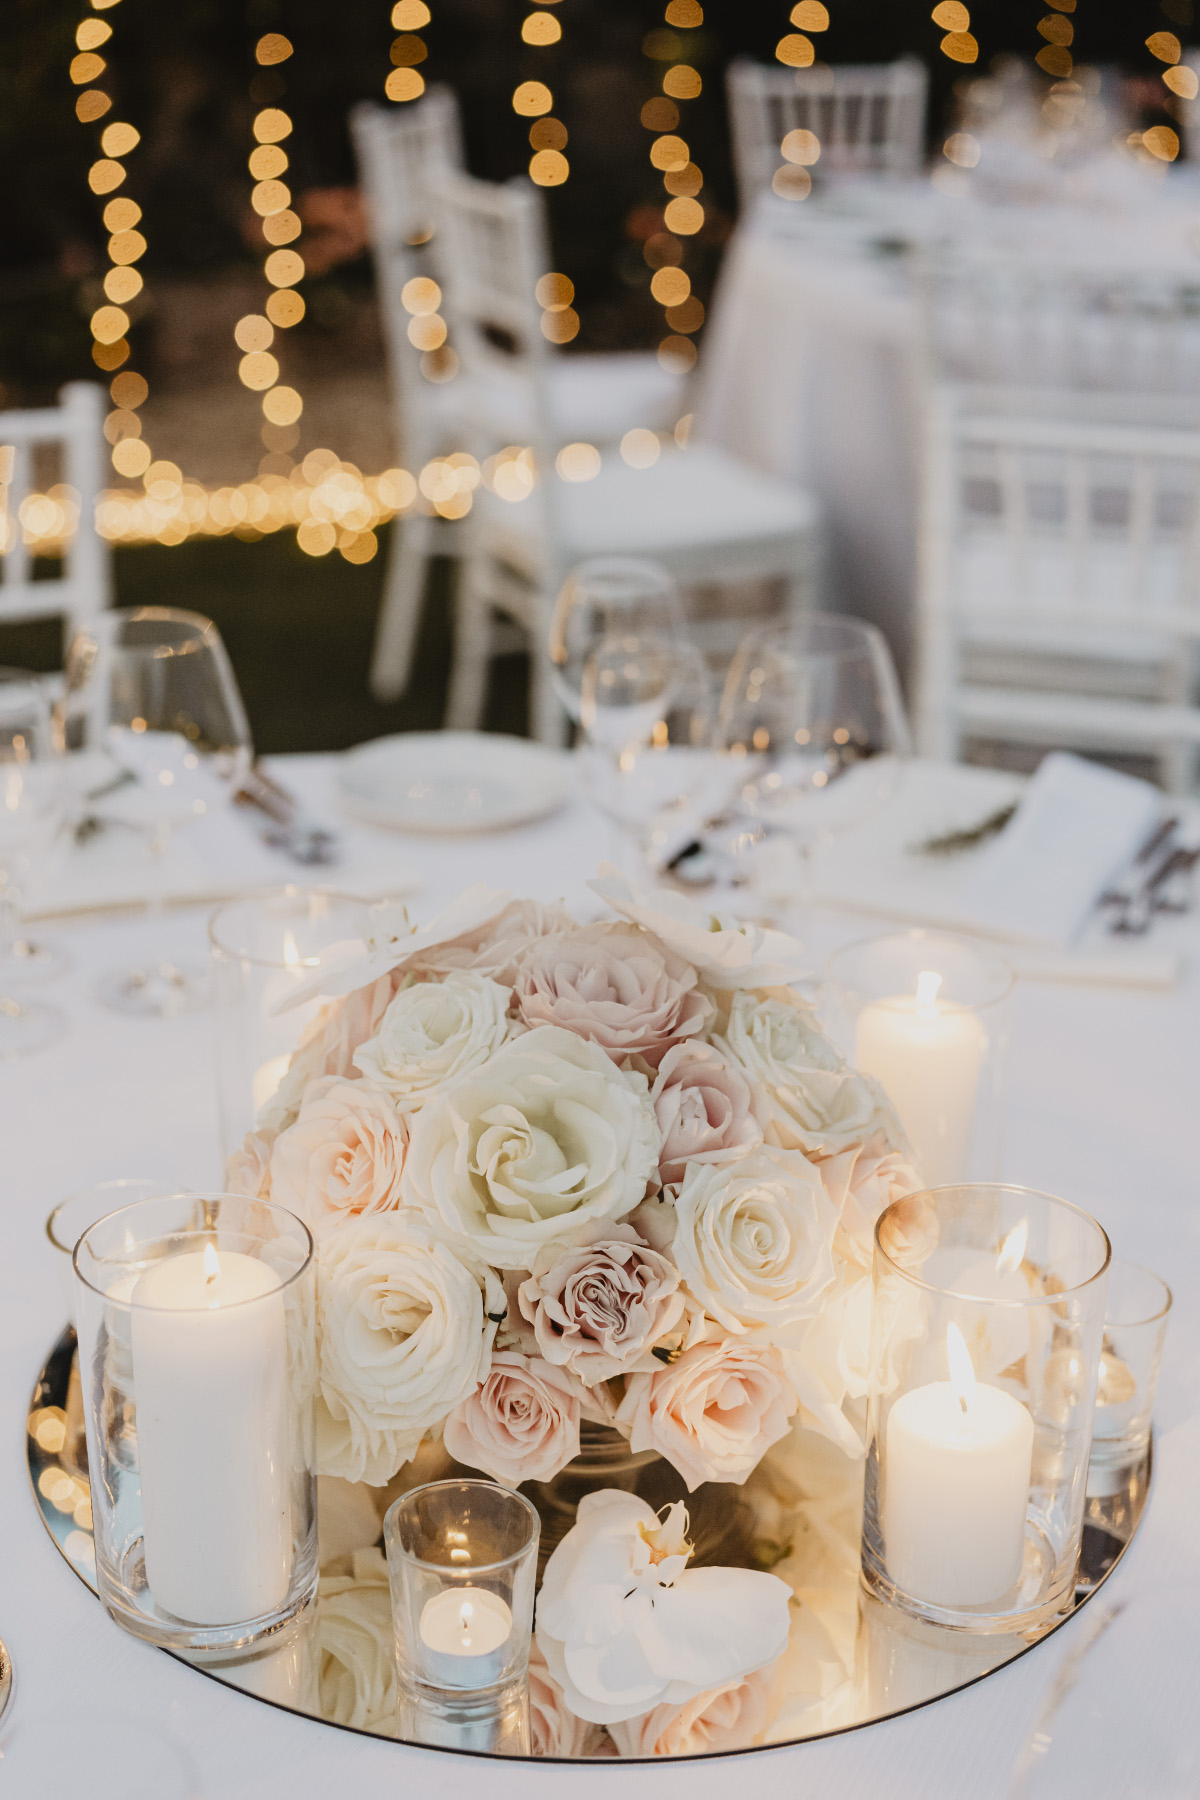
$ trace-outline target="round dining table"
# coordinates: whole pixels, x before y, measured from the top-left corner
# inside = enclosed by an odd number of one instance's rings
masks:
[[[136,958],[147,927],[135,912],[76,914],[46,928],[71,958],[70,972],[46,991],[68,1013],[69,1030],[51,1050],[0,1065],[0,1528],[0,1632],[16,1667],[15,1699],[0,1727],[0,1791],[16,1800],[72,1794],[103,1800],[152,1790],[158,1764],[180,1772],[154,1790],[214,1800],[324,1800],[332,1794],[547,1800],[563,1791],[597,1800],[618,1791],[628,1800],[711,1800],[747,1783],[764,1799],[1006,1800],[1014,1764],[1083,1621],[1075,1619],[1012,1664],[966,1690],[887,1721],[746,1755],[658,1765],[492,1763],[363,1736],[292,1714],[222,1684],[122,1632],[64,1561],[41,1523],[29,1484],[24,1445],[29,1398],[48,1352],[66,1321],[56,1253],[45,1239],[46,1214],[65,1193],[108,1177],[143,1175],[200,1189],[221,1187],[211,1012],[160,1021],[117,1016],[93,998],[101,971]],[[1157,1410],[1156,1478],[1143,1528],[1106,1590],[1131,1595],[1165,1575],[1200,1599],[1200,1562],[1192,1516],[1200,1458],[1200,1157],[1191,1139],[1200,1096],[1200,979],[1188,960],[1173,991],[1043,982],[1018,984],[1008,1096],[1005,1177],[1087,1205],[1109,1230],[1116,1251],[1162,1271],[1176,1292]],[[551,817],[507,832],[435,839],[356,828],[356,846],[371,845],[375,892],[387,891],[389,870],[415,919],[427,919],[475,880],[581,908],[606,830],[582,798]],[[317,806],[330,807],[330,757],[276,759],[272,767]],[[165,927],[175,957],[204,958],[206,909],[194,905],[172,910]],[[864,928],[862,920],[828,912],[813,921],[813,961]],[[353,882],[351,866],[323,872],[330,888]],[[1194,1722],[1145,1719],[1147,1733]],[[280,858],[279,882],[303,877]]]

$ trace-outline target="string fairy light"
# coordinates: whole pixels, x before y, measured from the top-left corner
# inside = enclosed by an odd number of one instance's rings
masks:
[[[649,152],[652,166],[660,173],[668,198],[662,213],[662,229],[651,234],[643,245],[643,258],[651,270],[651,294],[663,308],[669,334],[658,344],[658,357],[665,367],[684,372],[694,365],[698,354],[691,337],[704,324],[705,308],[692,291],[691,278],[684,266],[686,256],[685,239],[696,236],[705,222],[705,208],[700,198],[704,176],[680,130],[680,103],[696,99],[702,91],[702,78],[693,64],[687,60],[688,40],[679,34],[693,32],[702,25],[704,16],[700,0],[670,0],[665,11],[665,26],[647,33],[642,49],[650,60],[667,63],[661,82],[662,93],[643,104],[640,123],[654,134]],[[638,430],[627,434],[620,447],[625,461],[635,467],[647,467],[658,457],[658,439],[653,432]]]
[[[969,8],[959,0],[943,0],[933,8],[931,20],[943,33],[939,46],[940,52],[950,60],[962,64],[972,64],[978,60],[979,48],[977,40],[971,32],[971,18]],[[1069,7],[1073,7],[1075,0],[1068,0]],[[1052,5],[1058,5],[1058,0],[1049,0]]]
[[[778,197],[791,201],[803,201],[811,193],[812,179],[808,171],[820,158],[821,146],[818,134],[808,129],[797,128],[786,133],[778,146],[783,161],[772,177],[772,190]],[[777,44],[775,54],[777,60],[786,66],[798,69],[812,66],[815,59],[815,48],[806,33],[818,34],[828,30],[830,20],[828,9],[821,0],[799,0],[790,13],[790,23],[800,29],[784,35]]]
[[[531,180],[540,187],[557,187],[567,183],[571,166],[564,152],[570,138],[566,127],[553,113],[554,97],[548,84],[530,78],[519,83],[510,100],[517,117],[532,120],[527,133],[532,154],[527,168]],[[581,322],[572,304],[575,292],[572,280],[562,272],[550,272],[540,277],[534,294],[542,308],[541,329],[548,341],[561,346],[577,337]],[[554,13],[540,8],[527,14],[521,24],[521,42],[534,49],[549,49],[562,40],[562,26]],[[547,0],[547,4],[556,5],[559,0]]]
[[[1176,33],[1166,30],[1156,30],[1145,41],[1146,47],[1157,60],[1166,65],[1160,77],[1173,98],[1186,101],[1194,100],[1200,87],[1196,72],[1181,62],[1183,47]],[[1175,161],[1180,151],[1180,141],[1177,133],[1169,126],[1160,125],[1151,127],[1140,135],[1141,147],[1156,159],[1165,162]],[[1172,12],[1171,7],[1164,7],[1164,11]]]
[[[425,89],[425,82],[417,66],[427,58],[427,48],[419,33],[431,20],[432,15],[424,0],[398,0],[391,13],[391,25],[400,34],[393,42],[390,52],[391,70],[384,84],[386,97],[397,103],[410,102],[420,97]]]

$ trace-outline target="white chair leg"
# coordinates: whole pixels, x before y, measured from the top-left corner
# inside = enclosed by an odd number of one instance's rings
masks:
[[[382,702],[398,698],[409,682],[431,548],[431,521],[423,515],[415,514],[395,523],[372,657],[369,684],[372,694]]]
[[[478,729],[482,722],[491,652],[492,623],[483,558],[471,555],[463,565],[454,604],[453,631],[453,657],[446,709],[446,728],[458,730]]]

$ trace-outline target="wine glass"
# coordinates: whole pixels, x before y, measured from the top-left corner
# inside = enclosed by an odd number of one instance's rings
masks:
[[[17,922],[18,899],[23,886],[49,850],[63,822],[65,794],[62,763],[45,686],[35,675],[6,670],[0,672],[0,1057],[12,1057],[44,1048],[58,1039],[67,1028],[65,1014],[48,1004],[17,999],[10,983],[40,957],[52,965],[54,957],[19,940]]]
[[[685,633],[684,613],[677,587],[667,571],[651,560],[605,555],[582,562],[572,571],[557,598],[548,635],[552,676],[557,693],[571,718],[578,724],[581,719],[583,674],[589,656],[601,641],[615,633],[650,632],[683,637]]]
[[[596,805],[615,822],[628,841],[658,871],[669,858],[672,850],[696,834],[698,804],[719,777],[724,760],[710,747],[716,707],[710,674],[699,648],[683,639],[657,631],[626,631],[605,635],[587,659],[581,681],[582,769],[584,784]]]
[[[87,760],[90,810],[103,821],[137,828],[148,840],[154,870],[147,901],[151,941],[157,941],[161,926],[166,853],[174,830],[223,805],[249,769],[252,751],[249,729],[237,684],[217,627],[201,615],[166,608],[148,607],[102,614],[78,630],[67,652],[64,737],[69,749]],[[206,999],[206,980],[159,954],[136,969],[114,972],[101,979],[98,994],[103,1003],[126,1014],[167,1018],[195,1008]]]
[[[750,883],[772,864],[772,850],[782,837],[799,857],[798,900],[805,902],[811,852],[870,818],[886,804],[898,788],[910,743],[897,677],[885,639],[875,627],[855,618],[817,613],[789,624],[758,630],[743,641],[730,668],[721,702],[717,739],[730,760],[736,822],[731,845]]]

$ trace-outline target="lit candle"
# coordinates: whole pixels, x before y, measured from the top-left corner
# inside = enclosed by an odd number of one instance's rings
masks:
[[[459,1689],[482,1690],[501,1680],[509,1659],[509,1640],[513,1624],[511,1609],[498,1595],[473,1585],[457,1589],[446,1589],[429,1600],[423,1608],[419,1624],[426,1678],[439,1686]]]
[[[942,977],[932,970],[919,973],[915,995],[890,997],[864,1006],[858,1018],[855,1060],[859,1070],[878,1079],[890,1097],[913,1148],[925,1184],[930,1187],[966,1180],[978,1087],[987,1036],[980,1021],[970,1009],[938,998]]]
[[[977,1381],[960,1329],[952,1323],[946,1332],[950,1380],[931,1383],[903,1394],[892,1407],[887,1420],[883,1523],[888,1568],[898,1587],[918,1600],[949,1608],[996,1604],[1015,1587],[1021,1573],[1035,1428],[1029,1410],[1007,1391]]]
[[[248,1621],[277,1609],[287,1598],[292,1566],[286,1324],[279,1275],[257,1258],[209,1245],[202,1251],[168,1256],[141,1275],[131,1295],[131,1340],[147,1583],[159,1609],[191,1624],[214,1625]]]

